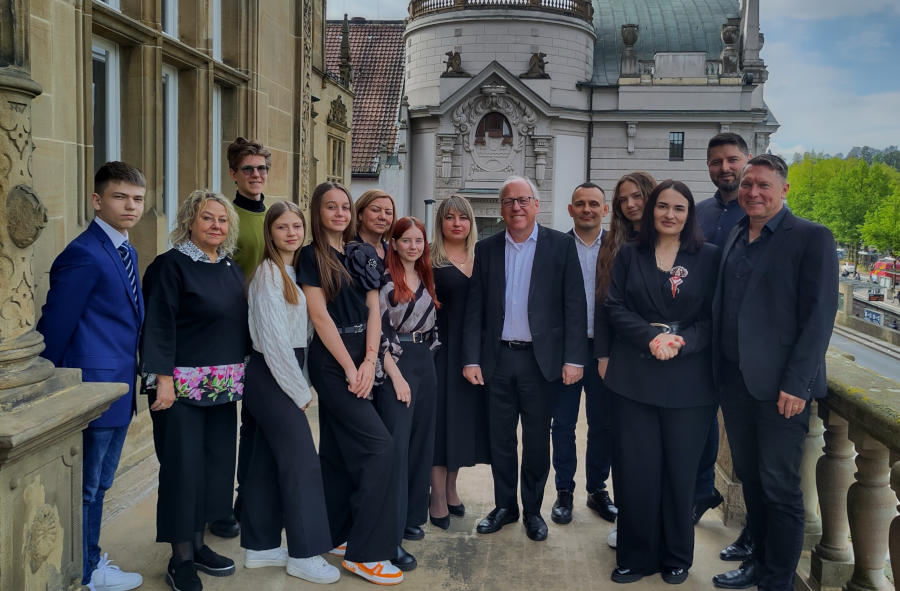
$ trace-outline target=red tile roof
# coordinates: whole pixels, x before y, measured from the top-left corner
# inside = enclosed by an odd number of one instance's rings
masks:
[[[354,92],[352,127],[351,166],[353,174],[370,174],[377,173],[379,149],[382,144],[391,153],[396,140],[399,105],[403,88],[404,64],[404,51],[403,36],[405,25],[402,21],[390,22],[381,21],[377,22],[350,22],[349,33],[352,72],[352,88]],[[329,75],[339,78],[340,68],[341,22],[328,22],[326,29],[326,69]]]

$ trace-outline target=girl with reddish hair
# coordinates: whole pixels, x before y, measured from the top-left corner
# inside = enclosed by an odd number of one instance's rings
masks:
[[[401,570],[410,570],[416,567],[416,559],[402,548],[402,539],[421,539],[425,535],[420,526],[427,520],[427,504],[434,445],[436,387],[436,373],[432,352],[438,345],[435,310],[440,305],[436,299],[431,259],[424,226],[417,218],[403,217],[394,224],[386,256],[386,270],[379,294],[379,301],[382,318],[382,342],[385,353],[378,377],[384,381],[375,392],[376,408],[393,437],[397,519],[396,523],[397,557],[392,562]]]

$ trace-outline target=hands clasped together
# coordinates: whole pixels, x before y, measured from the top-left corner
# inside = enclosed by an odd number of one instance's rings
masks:
[[[684,339],[678,335],[666,333],[660,333],[649,342],[649,349],[652,355],[657,359],[661,361],[665,361],[674,358],[679,352],[685,343]]]

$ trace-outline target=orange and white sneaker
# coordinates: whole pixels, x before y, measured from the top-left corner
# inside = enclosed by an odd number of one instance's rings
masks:
[[[346,555],[347,543],[345,542],[328,551],[329,554],[342,557]]]
[[[395,585],[403,582],[403,573],[389,561],[369,562],[360,563],[343,560],[342,564],[345,569],[373,583],[381,585]]]

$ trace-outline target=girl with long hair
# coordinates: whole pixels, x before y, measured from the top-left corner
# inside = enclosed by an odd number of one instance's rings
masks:
[[[397,545],[394,535],[395,515],[391,505],[383,502],[396,494],[391,474],[393,461],[391,435],[376,410],[371,395],[381,335],[381,320],[378,302],[379,278],[376,267],[377,255],[369,244],[349,243],[354,234],[352,199],[347,189],[337,183],[325,182],[315,188],[310,205],[312,243],[301,249],[297,277],[306,298],[308,311],[316,332],[309,349],[310,380],[319,397],[320,438],[319,449],[328,518],[335,554],[344,556],[344,568],[374,583],[392,585],[403,581],[402,572],[389,562],[395,557]]]
[[[405,217],[394,223],[386,259],[386,271],[379,294],[384,348],[383,374],[389,378],[375,391],[376,406],[393,437],[394,449],[397,519],[395,526],[395,538],[398,544],[395,565],[405,571],[416,567],[416,559],[402,548],[401,539],[421,539],[425,535],[420,526],[428,519],[426,511],[434,444],[436,374],[432,352],[438,345],[435,311],[439,305],[435,293],[433,274],[425,229],[417,218]]]
[[[303,370],[308,339],[306,299],[296,283],[295,265],[305,236],[305,218],[297,205],[282,201],[271,205],[266,213],[263,228],[264,253],[248,287],[249,327],[253,348],[246,374],[248,394],[243,404],[258,426],[253,435],[252,450],[243,489],[241,544],[245,549],[245,567],[285,566],[288,574],[314,583],[331,583],[339,579],[339,571],[319,556],[333,547],[327,519],[320,463],[305,412],[313,399]],[[286,530],[287,548],[281,548],[281,530]]]

